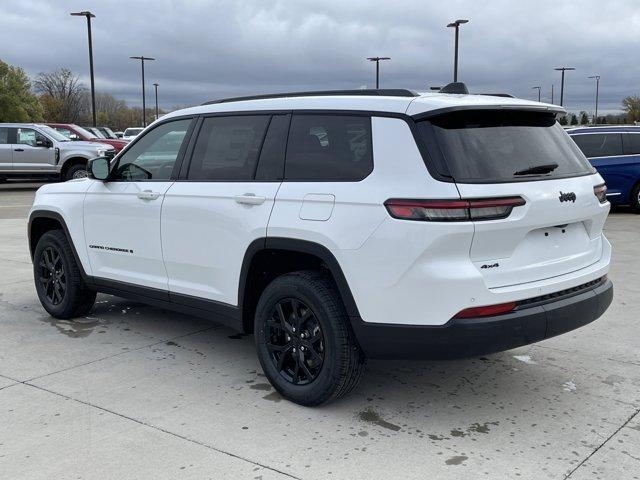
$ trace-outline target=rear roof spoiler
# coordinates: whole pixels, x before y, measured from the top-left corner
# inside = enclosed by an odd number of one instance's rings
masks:
[[[562,107],[554,105],[537,105],[533,104],[529,105],[507,104],[497,104],[495,105],[465,105],[446,107],[423,112],[416,114],[411,117],[415,120],[421,120],[456,111],[473,110],[507,110],[530,111],[545,112],[564,115],[568,112]]]

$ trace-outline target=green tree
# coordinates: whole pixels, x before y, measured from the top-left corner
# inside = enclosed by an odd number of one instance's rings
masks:
[[[582,111],[580,113],[580,125],[587,125],[589,122],[589,117],[587,113],[588,112]]]
[[[624,111],[628,113],[628,121],[633,122],[640,121],[640,96],[636,95],[625,97],[622,102],[622,107]]]
[[[574,114],[572,114],[571,117],[570,124],[574,126],[577,125],[578,125],[578,119],[576,115]]]
[[[12,66],[0,60],[0,122],[32,122],[41,121],[43,112],[37,97],[31,93],[31,84],[29,78],[21,68]]]
[[[567,116],[565,114],[558,119],[559,124],[564,126],[568,124],[567,120]]]

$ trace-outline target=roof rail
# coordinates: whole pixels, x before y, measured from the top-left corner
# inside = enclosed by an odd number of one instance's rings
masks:
[[[253,96],[235,97],[209,101],[201,105],[207,105],[242,101],[292,97],[325,96],[385,96],[408,97],[416,97],[420,95],[412,90],[404,89],[374,89],[370,90],[362,89],[357,90],[338,90],[316,91],[293,92],[285,93],[257,95]]]
[[[510,98],[517,98],[517,97],[511,94],[505,93],[480,93],[480,95],[487,96],[501,97]]]

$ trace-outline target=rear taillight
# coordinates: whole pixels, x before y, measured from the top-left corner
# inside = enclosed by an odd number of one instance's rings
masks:
[[[605,184],[604,183],[599,185],[594,186],[594,193],[595,195],[598,199],[600,203],[606,203],[607,201],[607,195],[606,197],[607,188]]]
[[[477,199],[425,200],[393,199],[387,200],[384,204],[391,216],[398,219],[425,221],[469,221],[502,219],[508,217],[514,207],[525,205],[525,200],[521,197],[510,197]]]
[[[503,314],[513,311],[517,306],[516,302],[510,302],[506,303],[484,306],[469,308],[461,311],[453,317],[455,318],[474,318],[491,316]]]

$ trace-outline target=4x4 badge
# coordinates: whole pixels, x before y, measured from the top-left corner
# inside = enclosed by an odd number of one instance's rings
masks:
[[[567,201],[575,202],[576,200],[576,194],[573,192],[564,193],[560,191],[559,201],[562,202],[569,202]]]

